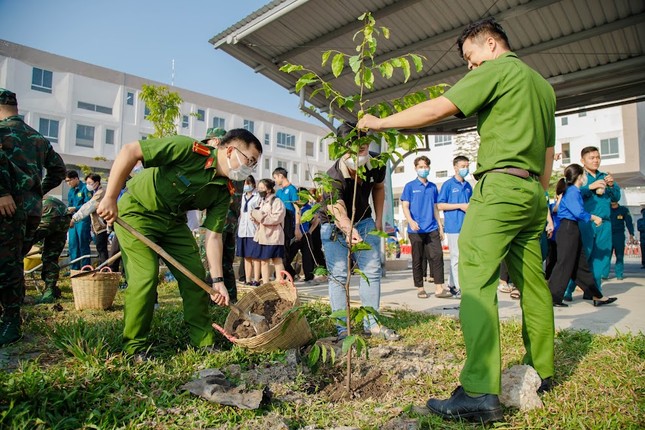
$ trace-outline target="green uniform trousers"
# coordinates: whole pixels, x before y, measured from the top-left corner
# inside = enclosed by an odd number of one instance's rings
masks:
[[[612,254],[615,254],[616,259],[615,266],[615,274],[617,278],[624,278],[624,258],[626,238],[624,231],[622,234],[618,233],[612,233]],[[609,275],[609,268],[607,268],[606,272],[602,274],[607,279]]]
[[[539,237],[545,225],[547,208],[543,189],[538,181],[532,178],[525,179],[501,173],[489,173],[484,175],[475,187],[459,238],[459,277],[462,291],[460,318],[467,356],[460,378],[462,386],[468,392],[497,394],[501,393],[501,356],[497,290],[500,262],[505,259],[512,280],[521,293],[520,305],[522,309],[522,333],[526,352],[523,363],[533,366],[543,379],[554,375],[554,318],[551,295],[544,277]]]
[[[115,229],[121,248],[128,286],[125,293],[124,330],[123,334],[124,352],[131,354],[145,350],[153,316],[159,267],[159,256],[150,248],[116,224]],[[201,261],[197,244],[184,219],[171,217],[154,212],[149,212],[138,203],[127,191],[118,202],[120,217],[135,229],[156,243],[194,274],[201,279],[205,279],[205,270]],[[177,269],[168,264],[170,270],[177,280],[183,301],[184,319],[188,327],[190,340],[193,345],[199,347],[213,344],[214,338],[209,313],[209,295]]]

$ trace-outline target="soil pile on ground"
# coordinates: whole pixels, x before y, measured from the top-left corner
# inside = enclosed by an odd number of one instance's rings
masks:
[[[293,303],[289,301],[279,298],[262,302],[255,303],[251,308],[250,312],[259,315],[264,316],[270,328],[272,328],[284,319],[284,314],[293,307]],[[233,324],[233,335],[238,338],[248,338],[257,335],[251,323],[250,322],[239,317]]]

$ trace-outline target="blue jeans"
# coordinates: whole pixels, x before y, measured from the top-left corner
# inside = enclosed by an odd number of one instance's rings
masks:
[[[367,234],[376,229],[374,220],[369,218],[356,223],[355,228],[366,243],[370,245],[372,249],[359,251],[354,254],[358,267],[365,275],[369,281],[369,283],[361,276],[359,286],[359,293],[362,306],[379,309],[381,288],[380,287],[381,273],[380,236]],[[335,241],[331,240],[332,233],[335,228],[334,224],[326,223],[321,225],[321,237],[326,260],[326,264],[329,275],[329,294],[332,312],[345,308],[345,284],[348,276],[347,259],[348,250],[344,235],[338,230]],[[376,325],[376,319],[372,316],[364,318],[364,327],[367,331]],[[337,326],[339,332],[346,329],[345,327]]]

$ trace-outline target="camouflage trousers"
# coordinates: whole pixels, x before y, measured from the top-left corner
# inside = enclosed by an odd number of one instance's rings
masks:
[[[46,221],[41,222],[33,237],[34,243],[38,243],[42,242],[41,252],[43,266],[41,272],[41,277],[45,284],[45,288],[52,288],[56,287],[60,272],[59,259],[66,243],[68,230],[71,217],[57,217]]]
[[[15,202],[18,207],[13,217],[9,218],[0,216],[0,304],[5,312],[11,309],[19,309],[23,301],[25,293],[24,275],[23,268],[23,245],[25,230],[25,221],[26,217],[22,208],[22,202]]]
[[[41,217],[37,216],[27,215],[25,223],[25,229],[22,249],[22,253],[23,259],[27,254],[31,248],[34,243],[39,242],[35,238],[36,233],[40,226]]]

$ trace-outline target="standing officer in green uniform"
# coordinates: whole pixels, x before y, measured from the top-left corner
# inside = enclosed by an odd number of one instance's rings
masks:
[[[184,136],[176,136],[138,141],[124,145],[113,165],[106,193],[96,212],[109,223],[113,223],[119,214],[124,221],[156,243],[198,277],[204,279],[206,275],[194,237],[187,225],[186,212],[193,209],[208,210],[202,226],[213,232],[206,238],[206,249],[213,290],[212,298],[218,305],[228,305],[229,297],[223,281],[222,258],[223,249],[222,236],[231,197],[231,180],[242,180],[250,174],[262,154],[262,145],[252,133],[243,129],[235,129],[228,132],[214,148]],[[125,295],[124,330],[124,351],[129,354],[141,354],[144,358],[154,307],[155,295],[158,279],[158,257],[156,253],[117,224],[115,230],[121,246],[128,285]],[[190,340],[194,346],[203,347],[213,345],[213,333],[209,319],[209,295],[177,269],[169,265],[171,271],[177,280],[184,306],[184,319],[188,327]],[[128,175],[139,160],[145,168],[128,182],[128,189],[116,203],[120,191]],[[209,145],[217,142],[210,140]]]
[[[55,152],[49,141],[37,131],[25,123],[18,113],[17,100],[15,94],[10,91],[0,88],[0,141],[11,162],[18,167],[25,173],[33,178],[34,183],[33,187],[23,193],[24,206],[26,215],[26,222],[25,239],[23,245],[23,256],[27,254],[33,243],[33,236],[39,224],[42,211],[42,199],[45,194],[60,184],[65,177],[66,169],[64,162],[59,154]],[[43,171],[47,172],[43,178]]]
[[[45,284],[45,289],[42,296],[37,302],[40,303],[52,303],[61,296],[61,292],[57,285],[59,277],[60,267],[58,263],[60,255],[63,250],[67,240],[67,235],[72,215],[68,212],[66,204],[60,200],[52,196],[47,196],[42,203],[43,211],[40,223],[34,237],[34,243],[38,243],[42,242],[41,252],[42,256],[42,264],[41,277]]]
[[[615,273],[618,280],[624,280],[624,255],[626,239],[625,234],[625,227],[629,231],[629,242],[634,241],[634,227],[632,218],[628,209],[617,202],[611,202],[611,209],[610,213],[612,241],[612,253],[616,255]],[[608,269],[604,277],[608,277],[609,273]]]
[[[472,24],[465,29],[458,41],[459,50],[471,71],[442,96],[419,104],[389,117],[379,119],[368,114],[359,121],[358,127],[379,130],[422,127],[453,115],[466,116],[478,114],[478,129],[481,139],[475,176],[479,180],[472,195],[459,240],[459,277],[462,287],[460,315],[467,356],[460,378],[462,384],[448,400],[430,399],[426,404],[432,412],[450,419],[467,419],[484,422],[500,420],[503,416],[498,397],[501,390],[501,359],[497,297],[497,288],[500,262],[505,259],[511,276],[520,292],[523,315],[523,338],[526,351],[524,362],[534,367],[543,380],[541,390],[549,389],[554,370],[554,323],[551,296],[543,274],[539,237],[546,224],[547,209],[545,195],[552,168],[555,139],[555,94],[548,82],[511,52],[507,36],[501,26],[492,17]]]

